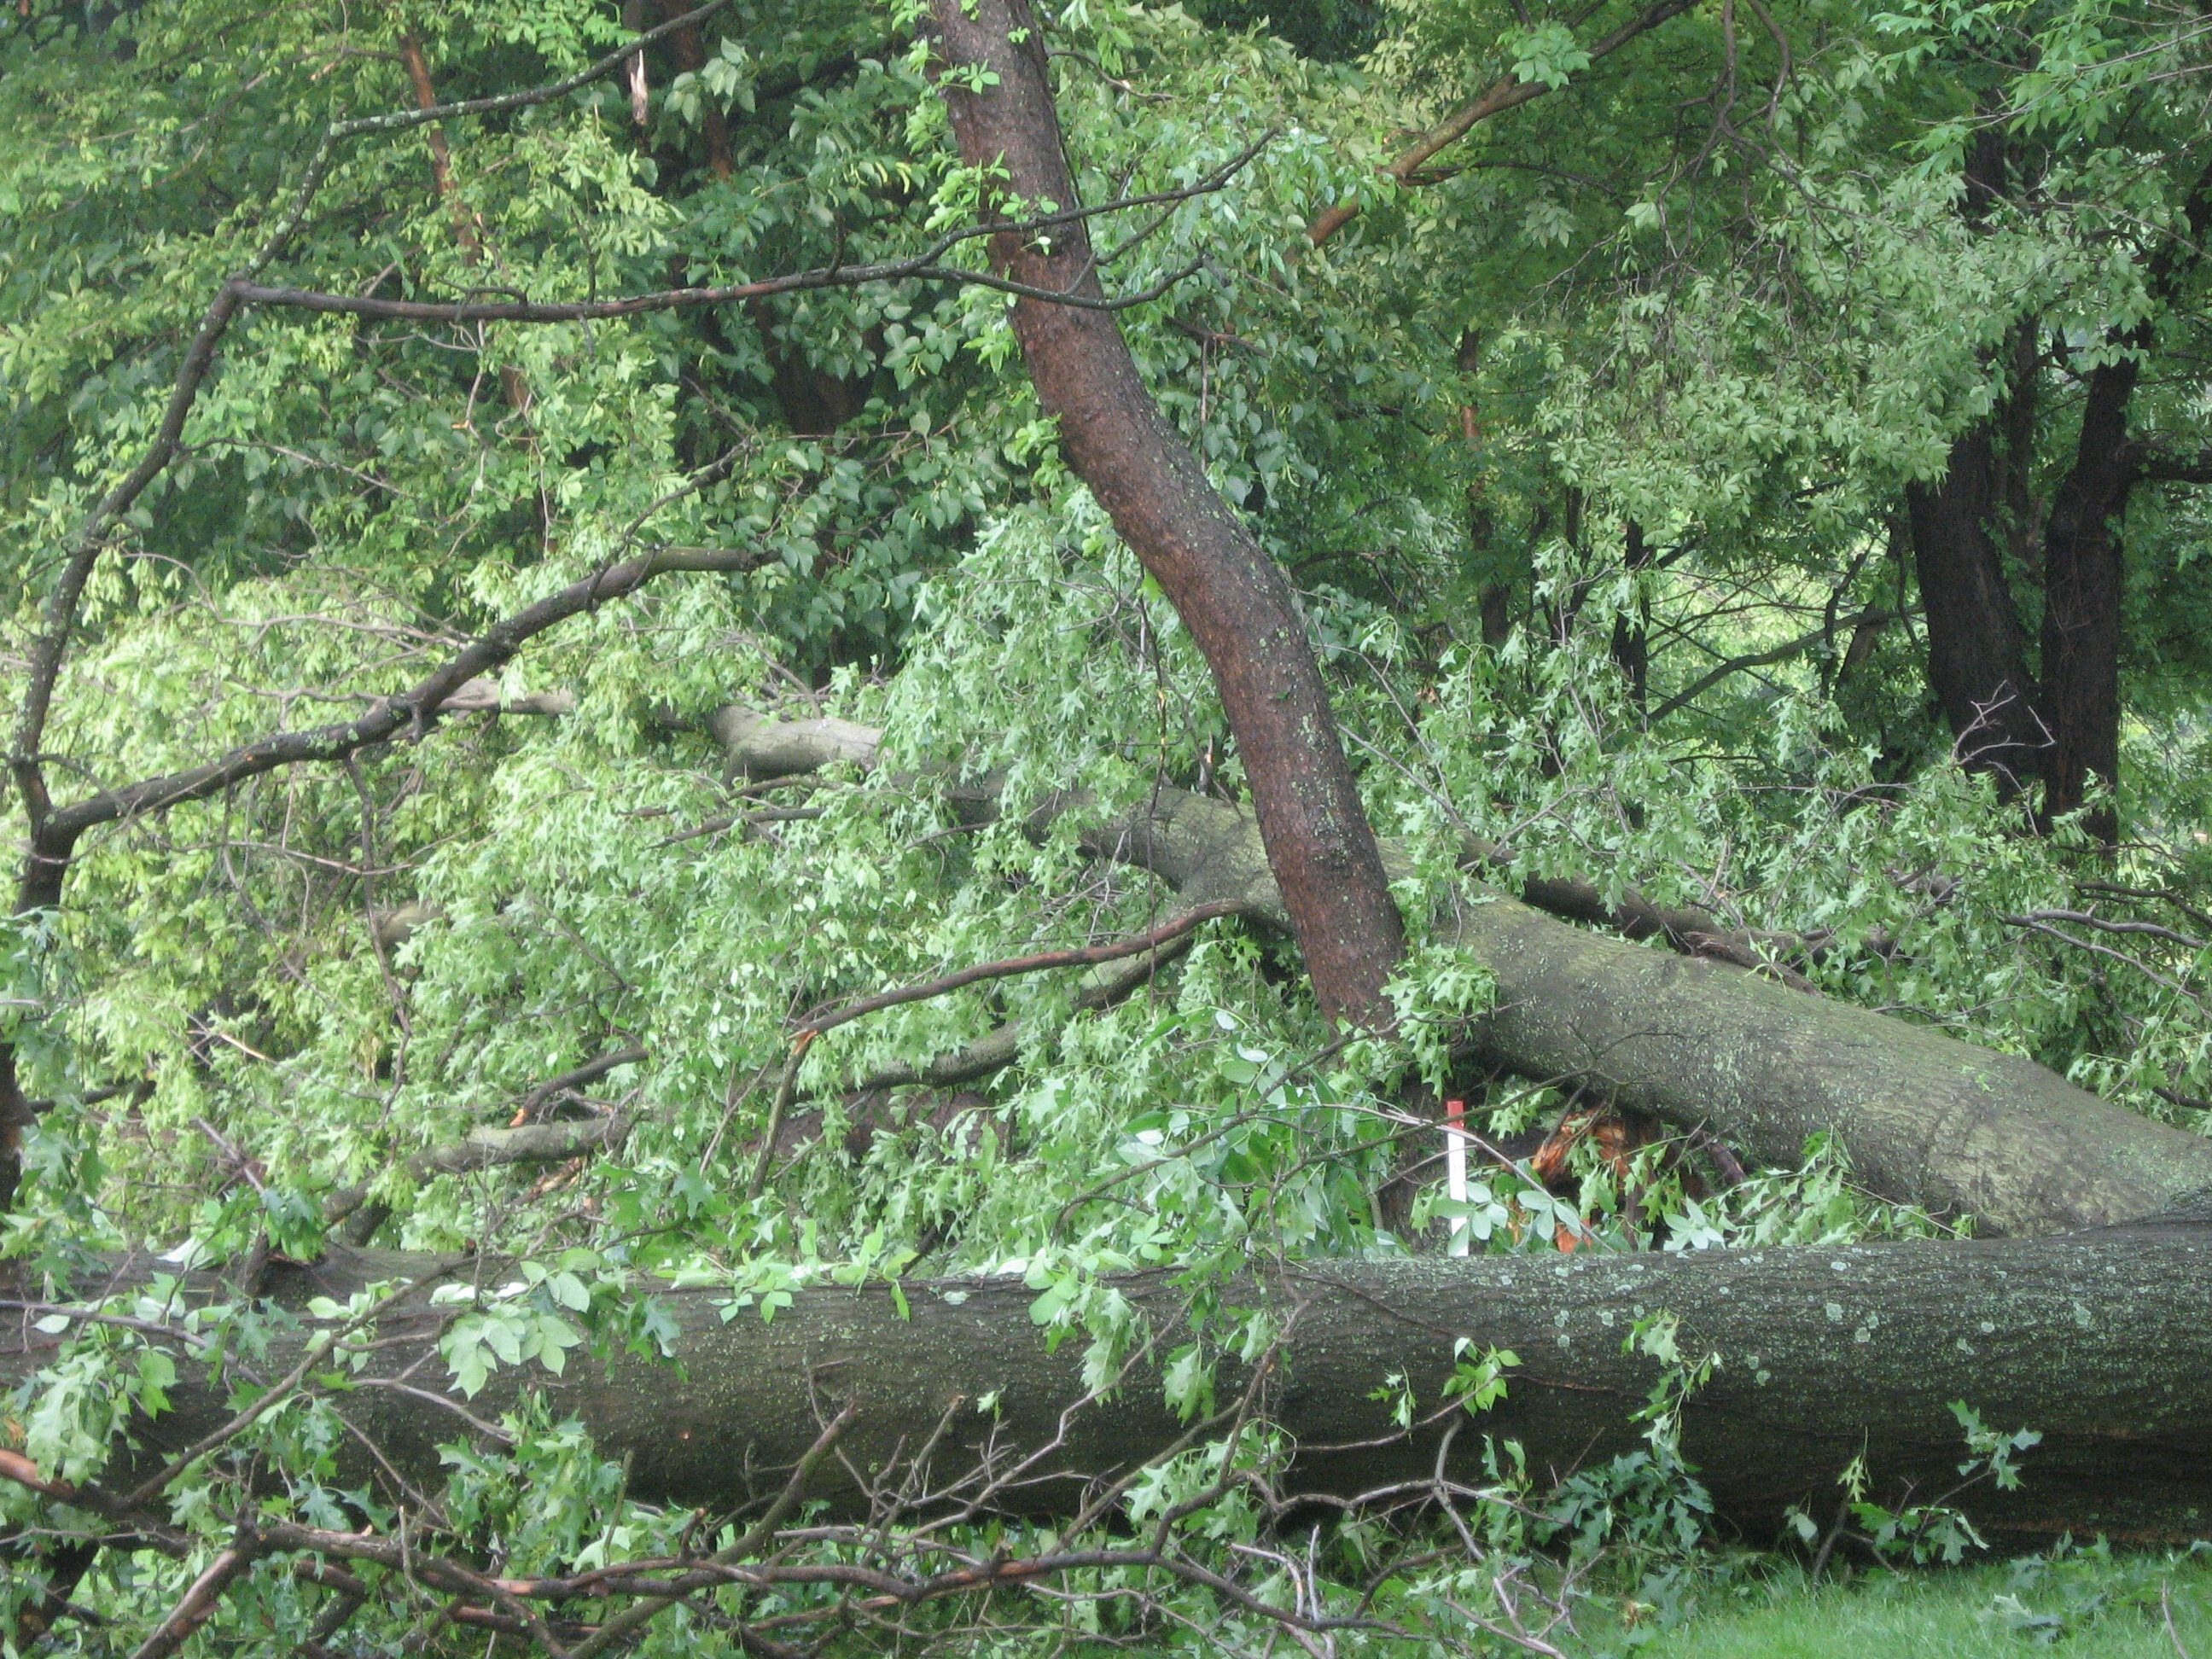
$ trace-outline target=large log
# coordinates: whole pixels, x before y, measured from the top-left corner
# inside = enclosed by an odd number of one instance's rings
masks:
[[[1439,1407],[1459,1338],[1518,1354],[1505,1400],[1457,1436],[1454,1472],[1479,1484],[1482,1437],[1517,1440],[1539,1486],[1642,1444],[1632,1414],[1660,1374],[1658,1363],[1623,1346],[1636,1319],[1663,1310],[1678,1318],[1684,1358],[1717,1354],[1721,1364],[1685,1412],[1682,1443],[1728,1528],[1768,1537],[1793,1504],[1833,1514],[1838,1473],[1863,1452],[1877,1498],[1928,1499],[1954,1486],[1965,1447],[1950,1402],[1966,1401],[1994,1429],[2039,1431],[2018,1492],[1975,1486],[1958,1502],[1983,1525],[2020,1533],[2172,1538],[2212,1535],[2212,1228],[2178,1223],[2045,1238],[1723,1252],[1288,1263],[1227,1287],[1226,1301],[1273,1308],[1289,1327],[1261,1405],[1299,1448],[1279,1490],[1346,1496],[1432,1474],[1443,1420],[1396,1436],[1389,1406],[1370,1396],[1395,1372],[1407,1378],[1424,1415]],[[603,1455],[625,1462],[634,1496],[722,1505],[772,1489],[818,1433],[820,1412],[860,1407],[843,1449],[860,1469],[887,1467],[961,1403],[933,1461],[940,1480],[974,1465],[991,1433],[1005,1455],[1047,1444],[1082,1391],[1079,1340],[1048,1353],[1018,1279],[908,1282],[903,1317],[886,1285],[809,1290],[768,1324],[751,1309],[725,1322],[709,1291],[668,1292],[680,1329],[678,1366],[623,1358],[609,1372],[577,1357],[560,1380],[536,1370],[499,1372],[472,1409],[496,1412],[526,1386],[590,1426]],[[1059,1448],[997,1507],[1066,1514],[1097,1480],[1141,1464],[1184,1432],[1149,1367],[1139,1367],[1112,1398],[1075,1413]],[[470,1437],[466,1423],[419,1395],[371,1389],[345,1398],[344,1412],[410,1479],[439,1480],[438,1443]],[[431,1258],[340,1252],[314,1270],[278,1267],[271,1283],[289,1300],[436,1265]],[[181,1356],[176,1412],[149,1426],[140,1457],[185,1444],[223,1419],[224,1398]],[[1164,1275],[1116,1281],[1174,1343],[1179,1294]],[[378,1349],[371,1373],[402,1371],[434,1334],[431,1313],[415,1313],[415,1342]],[[0,1357],[14,1376],[51,1352],[51,1338]],[[1233,1400],[1249,1379],[1232,1358],[1220,1370],[1220,1399]]]

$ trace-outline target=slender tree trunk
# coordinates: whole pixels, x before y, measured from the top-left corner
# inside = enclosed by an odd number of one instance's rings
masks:
[[[1156,406],[1111,313],[1024,298],[1014,308],[1014,326],[1043,408],[1056,419],[1067,459],[1176,607],[1209,663],[1249,782],[1262,835],[1322,1011],[1330,1019],[1375,1025],[1389,1018],[1383,983],[1403,951],[1402,927],[1292,590]],[[1007,197],[1073,207],[1078,199],[1061,145],[1040,26],[1026,0],[935,0],[944,94],[963,159],[971,166],[1002,165]],[[1002,233],[990,245],[995,267],[1029,285],[1096,301],[1102,295],[1088,230],[1079,221],[1027,241]],[[978,91],[965,84],[970,70],[996,77]]]
[[[2081,807],[2093,778],[2112,788],[2118,777],[2119,659],[2123,578],[2118,521],[2140,470],[2139,456],[2128,438],[2128,410],[2139,372],[2137,360],[2130,357],[2100,367],[2090,375],[2074,465],[2056,492],[2044,532],[2045,611],[2042,633],[2043,718],[2052,739],[2045,758],[2045,811],[2053,817]],[[2117,815],[2110,805],[2100,807],[2087,822],[2091,832],[2107,843],[2118,839]],[[2150,344],[2147,325],[2130,336],[2130,347]]]
[[[1648,704],[1650,601],[1638,596],[1633,615],[1625,611],[1614,618],[1610,652],[1628,684],[1632,702],[1640,715]],[[1640,525],[1632,520],[1626,526],[1622,568],[1632,574],[1642,572],[1650,566],[1651,552]]]
[[[1643,1445],[1634,1413],[1662,1373],[1659,1363],[1624,1346],[1638,1318],[1671,1313],[1684,1360],[1721,1362],[1684,1413],[1682,1443],[1727,1526],[1771,1537],[1792,1504],[1832,1514],[1844,1468],[1863,1454],[1873,1498],[1932,1500],[1955,1486],[1966,1445],[1950,1402],[1965,1401],[1994,1430],[2040,1431],[2016,1492],[1982,1483],[1959,1500],[1979,1522],[2027,1534],[2186,1538],[2212,1525],[2212,1229],[2180,1224],[2035,1240],[1906,1243],[1724,1252],[1303,1261],[1260,1268],[1222,1291],[1229,1304],[1273,1309],[1288,1331],[1257,1401],[1297,1449],[1278,1492],[1345,1496],[1434,1477],[1441,1436],[1458,1424],[1446,1468],[1480,1486],[1485,1437],[1518,1442],[1537,1488]],[[854,1468],[882,1473],[945,1423],[931,1471],[945,1482],[994,1457],[999,1467],[1059,1442],[992,1506],[1044,1515],[1076,1509],[1094,1478],[1125,1472],[1174,1444],[1186,1426],[1164,1402],[1156,1365],[1139,1363],[1112,1398],[1060,1415],[1084,1397],[1080,1340],[1048,1352],[1018,1279],[908,1281],[901,1307],[885,1285],[808,1289],[769,1324],[750,1310],[725,1322],[717,1290],[662,1292],[677,1327],[678,1366],[619,1356],[610,1369],[577,1358],[557,1380],[534,1366],[501,1369],[471,1408],[490,1419],[528,1392],[592,1431],[600,1455],[623,1462],[632,1498],[722,1509],[775,1489],[818,1432],[820,1416],[855,1402],[859,1416],[841,1449]],[[366,1389],[338,1397],[343,1413],[398,1473],[435,1488],[441,1445],[469,1436],[465,1423],[426,1395]],[[173,1412],[139,1429],[144,1443],[112,1484],[223,1422],[232,1409],[225,1384],[180,1352]],[[272,1264],[270,1289],[286,1303],[454,1265],[453,1260],[338,1251],[318,1268]],[[1462,1341],[1517,1355],[1504,1401],[1478,1419],[1441,1407]],[[419,1308],[388,1319],[366,1374],[392,1377],[423,1358],[445,1310]],[[1182,1292],[1162,1274],[1128,1274],[1112,1285],[1177,1346]],[[52,1356],[53,1340],[23,1328],[0,1351],[0,1379],[10,1383]],[[1216,1400],[1233,1403],[1251,1376],[1232,1354],[1220,1362]],[[1401,1434],[1392,1419],[1395,1374],[1413,1390],[1417,1427]],[[347,1474],[373,1485],[383,1477],[349,1439]],[[851,1508],[851,1481],[831,1474],[822,1493]],[[410,1379],[426,1392],[445,1382],[435,1358]],[[301,1338],[285,1337],[270,1358],[281,1369]]]

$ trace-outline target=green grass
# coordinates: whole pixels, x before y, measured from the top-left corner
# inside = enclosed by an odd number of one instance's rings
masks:
[[[2081,1553],[2056,1559],[1902,1573],[1861,1574],[1850,1582],[1810,1586],[1797,1574],[1704,1589],[1686,1619],[1632,1650],[1650,1659],[2027,1659],[2044,1652],[2124,1659],[2212,1659],[2212,1565],[2204,1559]],[[2159,1598],[2161,1584],[2166,1588],[2175,1630],[2169,1633]]]

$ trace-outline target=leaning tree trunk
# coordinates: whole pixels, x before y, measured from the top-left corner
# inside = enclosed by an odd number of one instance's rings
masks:
[[[1832,1515],[1843,1469],[1863,1452],[1876,1498],[1930,1500],[1954,1486],[1965,1446],[1950,1403],[1965,1402],[1992,1429],[2039,1431],[2019,1492],[1976,1486],[1959,1501],[1980,1523],[2021,1532],[2183,1538],[2212,1531],[2212,1229],[2179,1224],[2036,1240],[1894,1243],[1688,1254],[1291,1262],[1223,1287],[1229,1304],[1273,1308],[1288,1329],[1255,1402],[1297,1449],[1277,1490],[1346,1497],[1434,1475],[1443,1430],[1458,1421],[1449,1473],[1480,1486],[1483,1438],[1517,1441],[1539,1489],[1642,1444],[1633,1417],[1662,1369],[1623,1342],[1639,1317],[1671,1313],[1686,1362],[1717,1355],[1720,1365],[1684,1413],[1682,1443],[1727,1526],[1770,1536],[1791,1504]],[[854,1468],[883,1473],[952,1413],[931,1473],[945,1483],[992,1456],[1001,1470],[1059,1438],[1060,1443],[991,1500],[999,1510],[1066,1514],[1098,1477],[1126,1472],[1171,1446],[1188,1426],[1164,1406],[1156,1369],[1139,1365],[1111,1397],[1060,1417],[1084,1397],[1080,1341],[1048,1352],[1018,1279],[908,1282],[903,1313],[885,1285],[807,1291],[768,1324],[750,1310],[725,1322],[709,1291],[665,1294],[680,1330],[677,1366],[637,1359],[498,1373],[471,1409],[486,1418],[529,1390],[589,1427],[602,1455],[624,1462],[633,1498],[721,1507],[775,1489],[817,1434],[822,1415],[856,1403],[859,1417],[841,1449]],[[398,1474],[434,1486],[443,1474],[437,1446],[467,1435],[463,1421],[427,1396],[372,1389],[342,1396],[342,1410]],[[198,1364],[180,1355],[175,1412],[144,1426],[141,1466],[222,1423],[231,1407]],[[1474,1421],[1439,1409],[1461,1340],[1516,1354],[1504,1401]],[[285,1300],[443,1265],[426,1257],[339,1255],[317,1269],[278,1268]],[[420,1310],[387,1322],[369,1373],[392,1376],[422,1358],[437,1322]],[[1166,1275],[1115,1281],[1175,1346],[1180,1301]],[[1397,1373],[1414,1392],[1415,1428],[1395,1433],[1386,1382]],[[0,1355],[0,1376],[20,1375],[52,1346],[37,1335]],[[1237,1359],[1222,1360],[1216,1398],[1232,1404],[1252,1380]],[[427,1389],[442,1376],[434,1360],[411,1380]]]
[[[1209,663],[1258,811],[1260,828],[1320,1006],[1328,1018],[1379,1024],[1389,1017],[1382,985],[1403,950],[1401,925],[1292,590],[1158,410],[1103,299],[1085,222],[1078,219],[1030,239],[1003,232],[990,242],[994,265],[1011,278],[1078,302],[1021,299],[1013,325],[1042,407],[1057,420],[1066,455],[1176,608]],[[935,0],[944,95],[964,161],[1004,167],[1006,197],[1071,210],[1079,200],[1062,149],[1041,27],[1026,0]],[[991,77],[981,91],[965,89],[964,72],[980,69]]]

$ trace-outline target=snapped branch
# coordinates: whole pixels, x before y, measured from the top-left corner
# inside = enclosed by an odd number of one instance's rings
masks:
[[[1076,966],[1096,966],[1154,951],[1188,933],[1208,920],[1237,914],[1242,907],[1233,902],[1217,902],[1191,908],[1146,933],[1097,945],[1044,952],[975,965],[927,982],[887,990],[800,1023],[797,1036],[809,1039],[862,1016],[895,1006],[937,997],[978,982]]]

